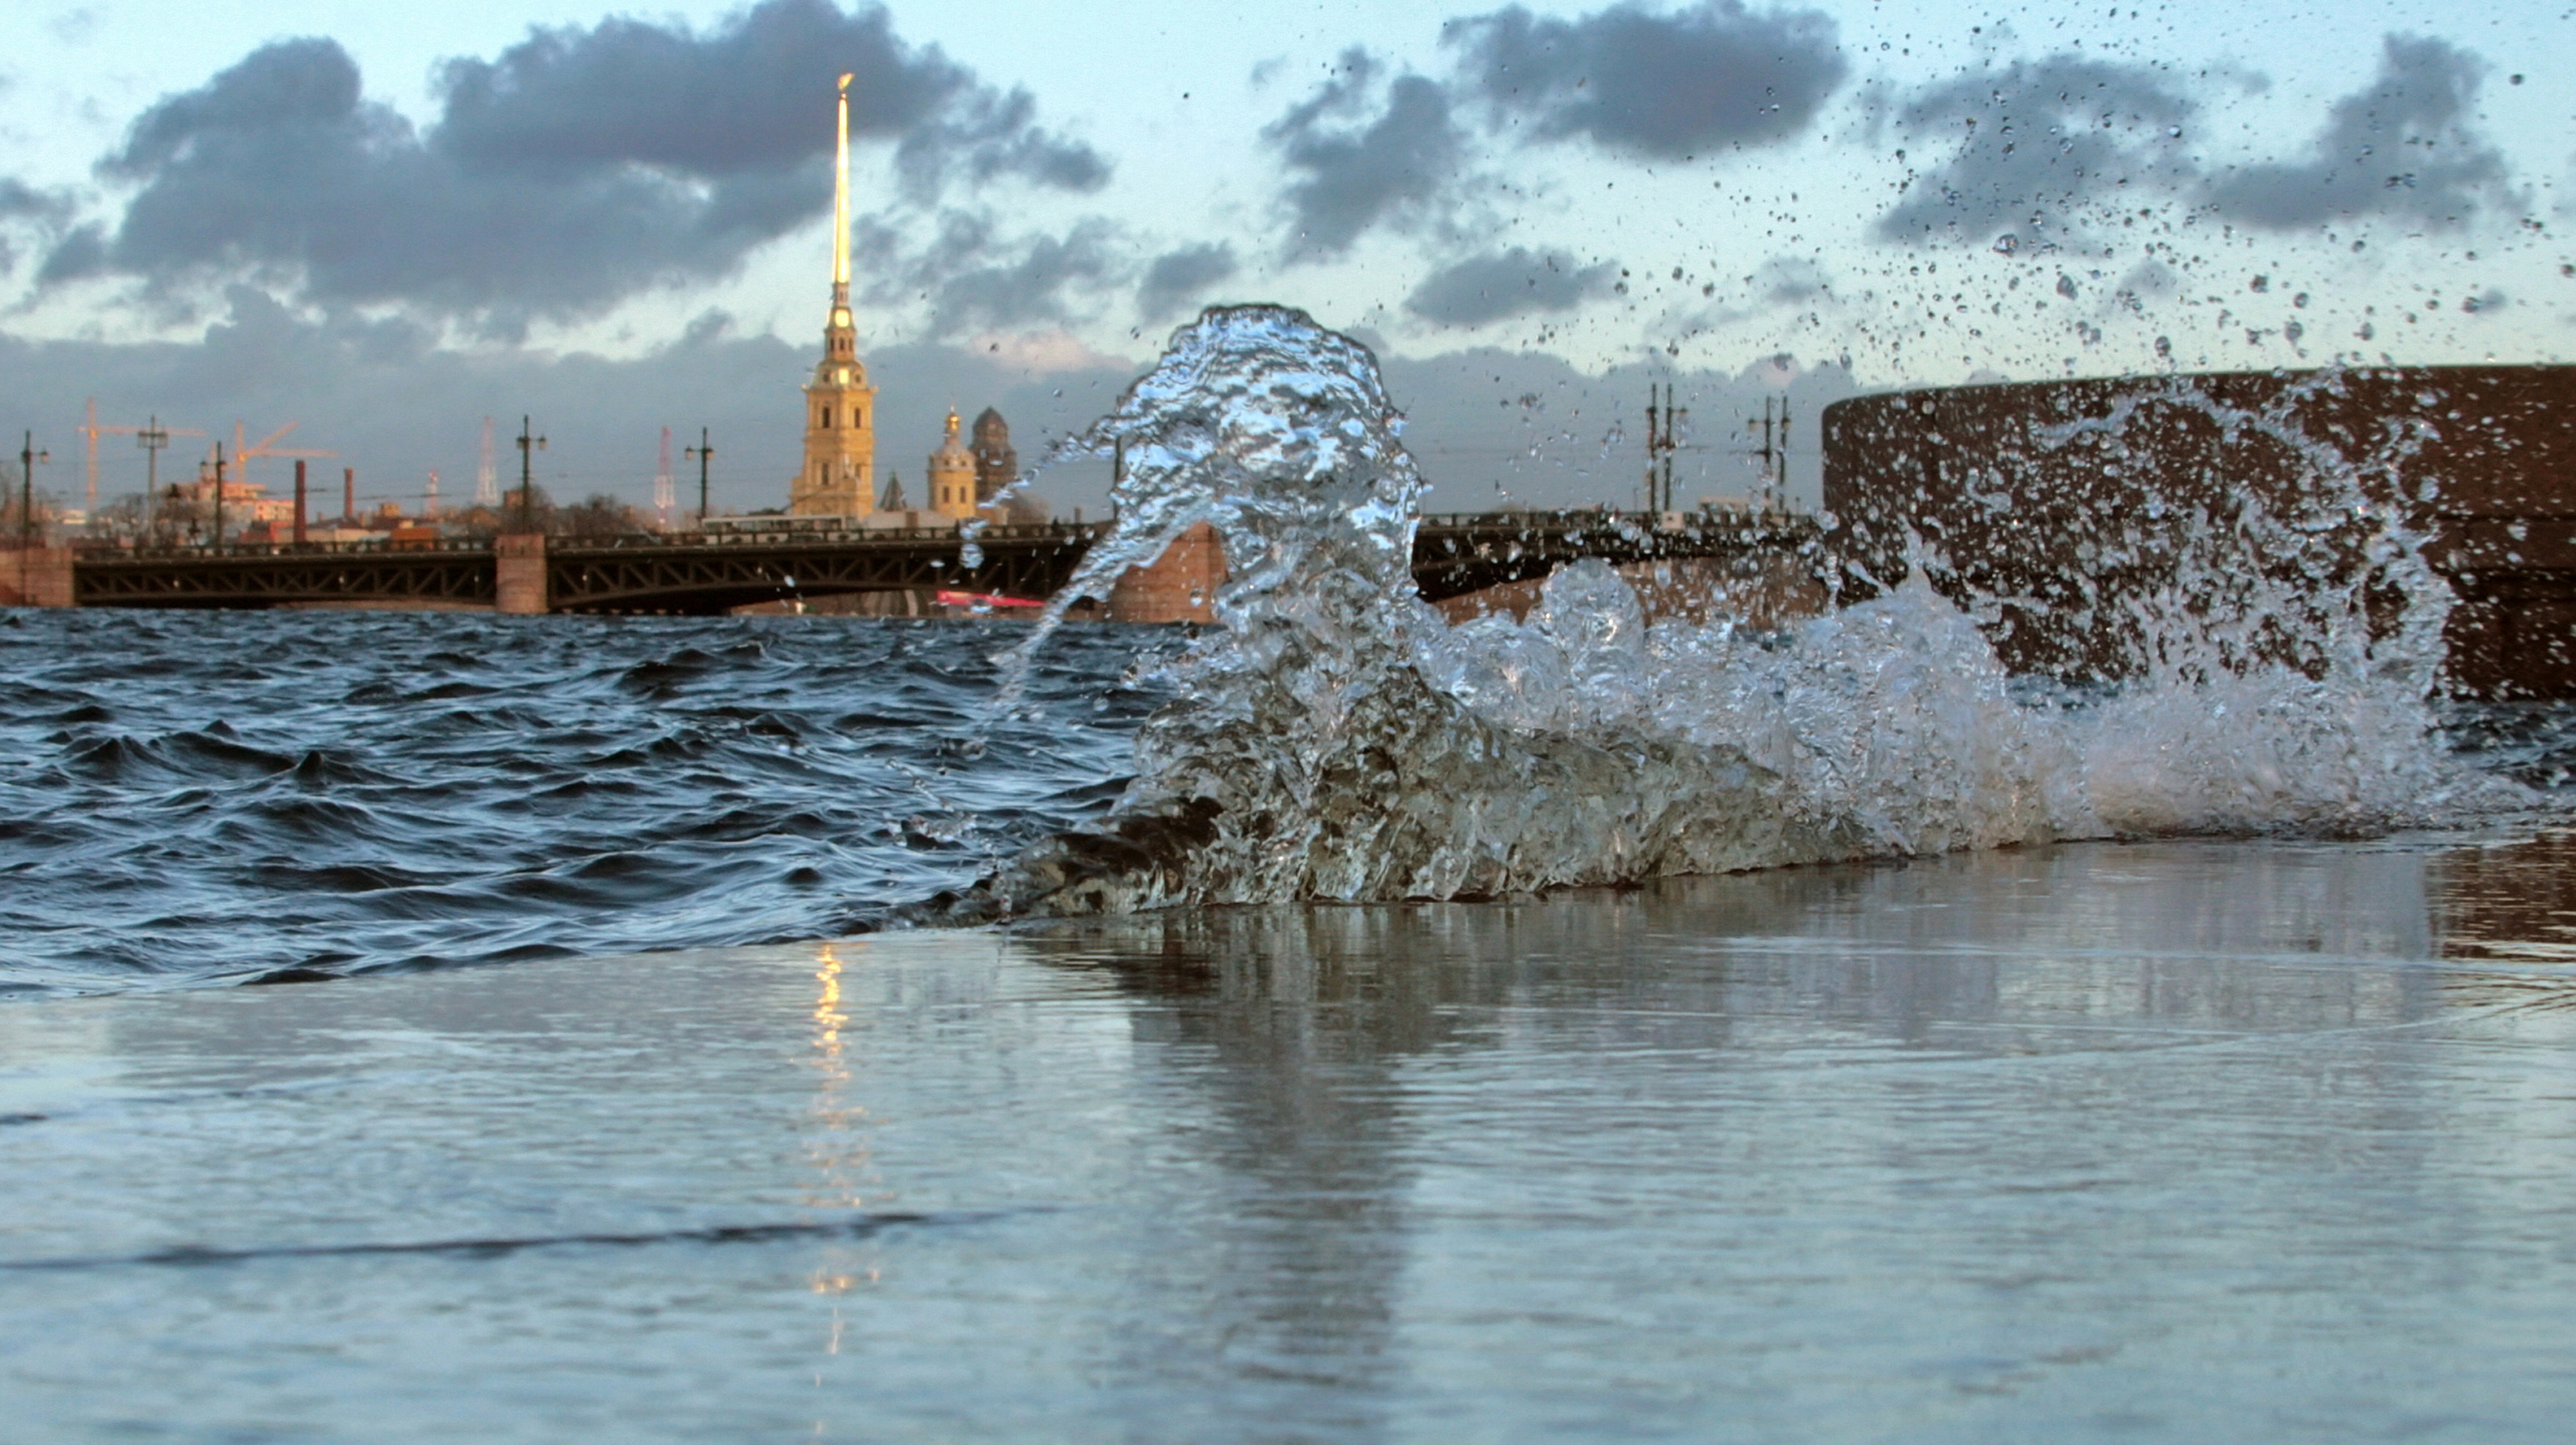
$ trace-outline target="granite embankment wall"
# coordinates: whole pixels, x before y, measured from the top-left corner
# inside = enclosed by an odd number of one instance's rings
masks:
[[[2451,685],[2464,692],[2502,697],[2576,695],[2576,366],[2469,366],[2136,377],[1895,392],[1837,402],[1823,413],[1824,503],[1836,523],[1827,548],[1843,558],[1846,601],[1902,576],[1915,560],[1952,596],[1987,604],[1989,636],[2015,671],[2110,678],[2136,672],[2146,640],[2136,607],[2146,601],[2207,605],[2236,581],[2206,559],[2265,574],[2280,598],[2329,590],[2386,561],[2370,557],[2377,512],[2422,538],[2422,555],[2458,598],[2446,630]],[[2295,649],[2299,618],[2282,618],[2273,636]],[[2395,593],[2379,587],[2374,616],[2394,616]]]

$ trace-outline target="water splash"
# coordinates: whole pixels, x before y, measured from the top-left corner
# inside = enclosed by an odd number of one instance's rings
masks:
[[[1525,621],[1498,614],[1452,629],[1416,595],[1409,564],[1421,484],[1368,349],[1285,307],[1212,308],[1083,440],[1095,450],[1124,449],[1116,523],[1026,647],[1039,648],[1072,596],[1097,595],[1201,522],[1221,533],[1230,570],[1212,605],[1220,624],[1169,669],[1175,697],[1137,736],[1137,778],[1101,826],[1043,843],[948,908],[956,915],[1113,911],[1183,904],[1475,897],[1649,877],[2079,837],[2207,831],[2369,831],[2530,804],[2533,795],[2449,755],[2428,698],[2446,597],[2389,518],[2325,499],[2346,542],[2358,533],[2373,567],[2330,574],[2315,548],[2294,568],[2241,566],[2321,527],[2245,509],[2198,520],[2190,575],[2223,581],[2137,599],[2147,674],[2117,689],[2043,695],[2007,673],[1971,616],[1916,576],[1873,600],[1770,634],[1730,621],[1648,624],[1629,583],[1598,562],[1563,569]],[[2268,623],[2296,606],[2333,624],[2307,645],[2284,650]],[[2370,595],[2401,591],[2395,629],[2370,625]]]

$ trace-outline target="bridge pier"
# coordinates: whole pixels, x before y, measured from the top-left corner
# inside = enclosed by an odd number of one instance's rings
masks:
[[[60,546],[38,546],[16,549],[0,562],[0,606],[67,607],[75,606],[72,549]]]
[[[502,614],[539,615],[549,611],[546,539],[542,534],[499,535],[493,539],[495,562],[495,611]]]
[[[1210,524],[1201,521],[1183,533],[1153,563],[1127,569],[1114,585],[1106,610],[1110,621],[1133,623],[1214,622],[1213,597],[1228,575],[1221,539]]]

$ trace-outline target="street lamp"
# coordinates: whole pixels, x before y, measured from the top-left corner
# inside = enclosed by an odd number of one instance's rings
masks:
[[[22,467],[22,496],[21,509],[22,531],[22,549],[33,548],[34,520],[32,505],[32,484],[33,466],[40,462],[50,462],[49,451],[39,451],[33,447],[31,430],[24,433],[21,457]]]

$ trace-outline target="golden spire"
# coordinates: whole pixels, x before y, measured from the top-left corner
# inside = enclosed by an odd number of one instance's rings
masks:
[[[848,89],[854,75],[844,72],[838,80],[833,237],[833,270],[834,304],[836,308],[846,306],[849,277],[849,230]]]

